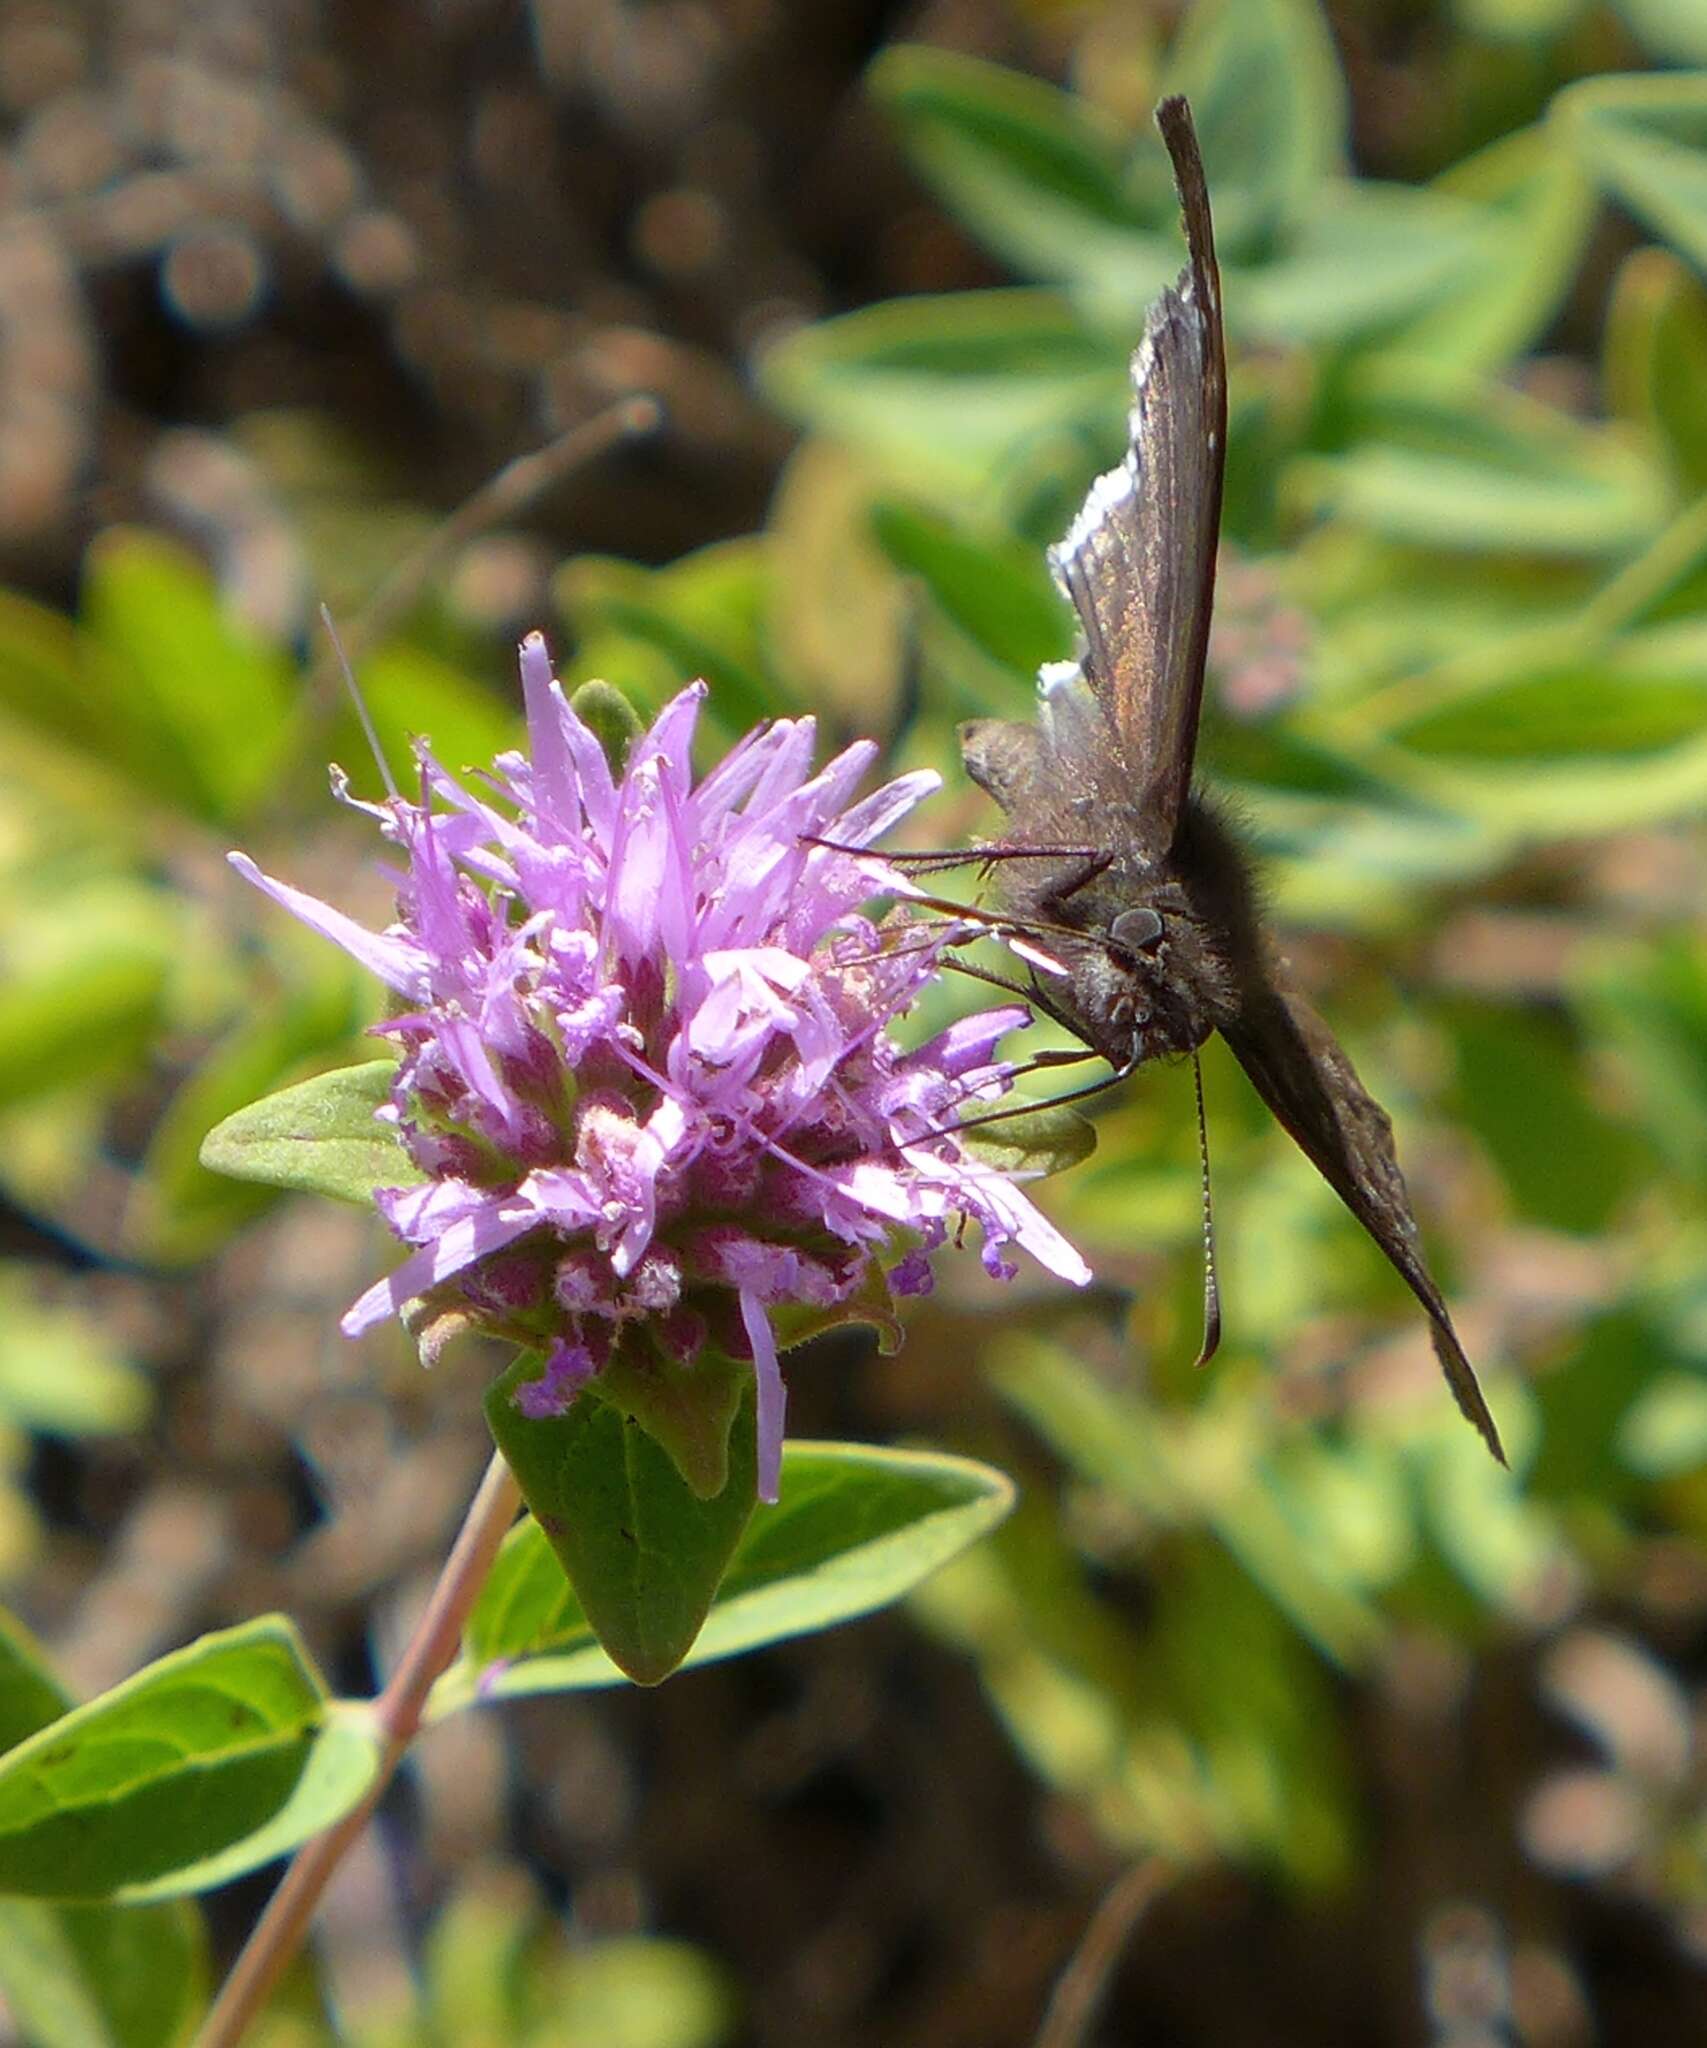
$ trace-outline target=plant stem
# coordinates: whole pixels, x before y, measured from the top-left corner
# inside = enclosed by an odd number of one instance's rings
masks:
[[[322,1893],[346,1850],[367,1823],[419,1729],[430,1687],[454,1657],[465,1622],[519,1506],[519,1489],[502,1455],[494,1453],[432,1594],[392,1676],[369,1710],[383,1745],[375,1780],[361,1803],[333,1827],[303,1845],[269,1901],[197,2036],[196,2048],[235,2048],[300,1946]]]

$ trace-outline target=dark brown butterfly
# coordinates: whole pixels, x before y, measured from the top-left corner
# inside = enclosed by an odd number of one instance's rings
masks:
[[[1050,564],[1079,621],[1078,659],[1043,670],[1039,722],[978,721],[961,729],[966,769],[1006,812],[1010,838],[989,851],[1001,880],[1001,922],[1054,964],[1033,976],[1032,999],[1123,1076],[1159,1054],[1193,1052],[1218,1029],[1266,1103],[1393,1264],[1429,1315],[1438,1360],[1461,1409],[1504,1463],[1498,1432],[1422,1252],[1386,1114],[1367,1092],[1328,1027],[1286,980],[1283,962],[1260,923],[1245,853],[1223,819],[1191,790],[1213,592],[1226,437],[1226,378],[1219,284],[1206,183],[1188,104],[1176,96],[1157,110],[1181,198],[1190,263],[1152,309],[1131,366],[1130,446],[1125,461],[1096,481]],[[1211,1271],[1206,1356],[1217,1324]]]

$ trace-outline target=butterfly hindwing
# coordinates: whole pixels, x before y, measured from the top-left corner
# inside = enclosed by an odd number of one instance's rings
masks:
[[[1324,1022],[1301,996],[1265,976],[1248,990],[1236,1021],[1222,1026],[1222,1034],[1266,1104],[1369,1233],[1430,1316],[1435,1353],[1458,1405],[1502,1464],[1506,1461],[1497,1428],[1422,1253],[1417,1228],[1394,1149],[1390,1119],[1363,1087],[1348,1056]]]

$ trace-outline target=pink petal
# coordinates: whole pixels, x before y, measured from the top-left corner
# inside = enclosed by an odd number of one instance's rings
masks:
[[[325,903],[265,875],[248,855],[233,851],[227,857],[234,869],[309,927],[335,943],[394,990],[415,1002],[426,1003],[430,994],[428,957],[420,948],[401,938],[376,934]]]
[[[775,1339],[765,1309],[754,1294],[743,1289],[739,1296],[740,1312],[753,1353],[757,1400],[757,1425],[758,1499],[765,1504],[775,1504],[779,1496],[781,1451],[783,1442],[787,1391],[781,1374]]]

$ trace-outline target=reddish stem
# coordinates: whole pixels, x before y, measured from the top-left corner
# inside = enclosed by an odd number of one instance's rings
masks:
[[[329,1830],[307,1842],[298,1852],[247,1941],[197,2037],[195,2048],[235,2048],[300,1946],[322,1894],[347,1848],[363,1829],[417,1733],[431,1686],[455,1656],[465,1623],[519,1506],[519,1488],[501,1454],[494,1454],[427,1605],[391,1678],[369,1710],[383,1744],[376,1778],[361,1803]]]

